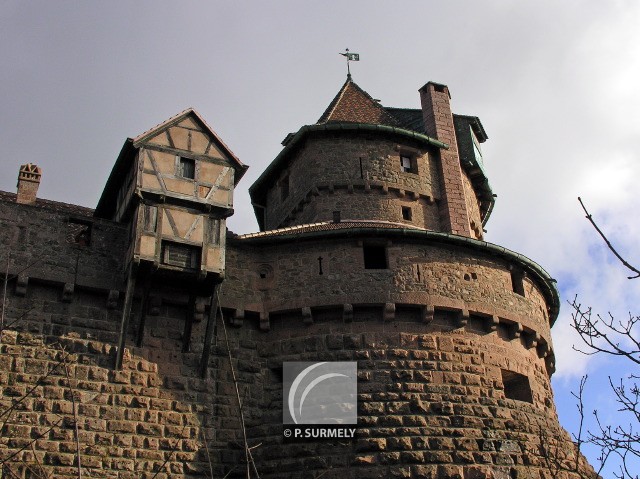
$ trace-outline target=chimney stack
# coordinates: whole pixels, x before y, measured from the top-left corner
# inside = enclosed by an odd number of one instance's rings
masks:
[[[36,200],[37,192],[40,183],[41,175],[41,169],[36,165],[29,163],[21,166],[19,171],[17,187],[17,195],[16,202],[22,204],[35,204]]]
[[[450,94],[447,86],[433,82],[429,82],[419,90],[426,133],[429,136],[447,144],[449,148],[440,150],[440,160],[439,164],[442,189],[442,199],[439,205],[442,226],[448,231],[457,235],[472,237],[470,223],[466,204],[462,169],[459,157],[453,117],[450,104]]]

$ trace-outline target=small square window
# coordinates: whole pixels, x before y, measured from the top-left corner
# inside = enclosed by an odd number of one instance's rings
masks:
[[[374,244],[363,244],[364,265],[365,269],[388,269],[386,248],[384,245]]]
[[[189,158],[179,157],[178,166],[177,176],[188,179],[195,179],[195,160]]]
[[[410,156],[405,154],[400,154],[400,162],[402,171],[408,173],[417,173],[416,159]]]
[[[533,398],[529,380],[527,376],[511,371],[502,369],[501,370],[505,396],[508,399],[512,399],[526,402],[533,403]]]
[[[77,244],[81,246],[89,246],[91,242],[92,223],[87,221],[73,218],[70,218],[67,225],[68,229],[67,241],[73,244]]]
[[[403,206],[402,209],[402,216],[403,220],[410,221],[412,220],[412,211],[411,207]]]

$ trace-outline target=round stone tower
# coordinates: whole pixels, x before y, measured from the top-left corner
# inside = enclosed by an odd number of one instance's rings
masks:
[[[318,122],[286,137],[283,150],[250,189],[261,232],[228,238],[226,277],[220,292],[221,307],[232,315],[231,323],[238,326],[248,317],[239,348],[254,341],[256,352],[249,370],[254,373],[253,389],[245,405],[249,441],[261,445],[252,452],[261,477],[386,478],[512,478],[593,477],[593,472],[558,423],[550,382],[555,363],[550,331],[558,313],[559,297],[554,281],[538,264],[518,253],[484,241],[483,229],[495,202],[484,168],[480,145],[488,138],[478,117],[452,114],[447,86],[430,82],[420,89],[421,109],[385,108],[348,78]],[[285,441],[282,430],[282,363],[292,361],[358,361],[358,429],[355,439],[311,442]]]

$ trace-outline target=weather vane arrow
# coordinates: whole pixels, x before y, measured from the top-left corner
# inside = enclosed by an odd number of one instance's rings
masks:
[[[357,53],[351,53],[348,48],[346,48],[345,53],[341,53],[339,54],[345,57],[346,57],[347,62],[348,74],[348,78],[351,78],[349,62],[352,61],[359,61],[359,54]]]

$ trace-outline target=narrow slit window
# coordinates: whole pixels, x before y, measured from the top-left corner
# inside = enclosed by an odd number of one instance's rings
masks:
[[[195,179],[195,160],[189,158],[179,157],[178,164],[178,172],[177,176],[188,179]]]
[[[143,223],[143,230],[146,232],[150,232],[154,233],[157,229],[157,207],[148,205],[144,205],[143,210],[143,216],[144,214]]]
[[[220,244],[220,237],[221,221],[218,219],[210,219],[210,242],[213,244]]]
[[[515,293],[522,296],[525,296],[524,283],[524,272],[516,270],[512,270],[511,273],[512,290]]]
[[[411,207],[403,206],[402,209],[402,216],[403,220],[410,221],[412,220],[412,211]]]
[[[388,269],[387,254],[386,248],[384,245],[372,244],[364,244],[363,247],[364,265],[365,269]]]
[[[533,399],[532,392],[529,380],[527,376],[511,371],[502,369],[502,379],[504,387],[505,397],[508,399],[512,399],[526,402],[533,403]]]

